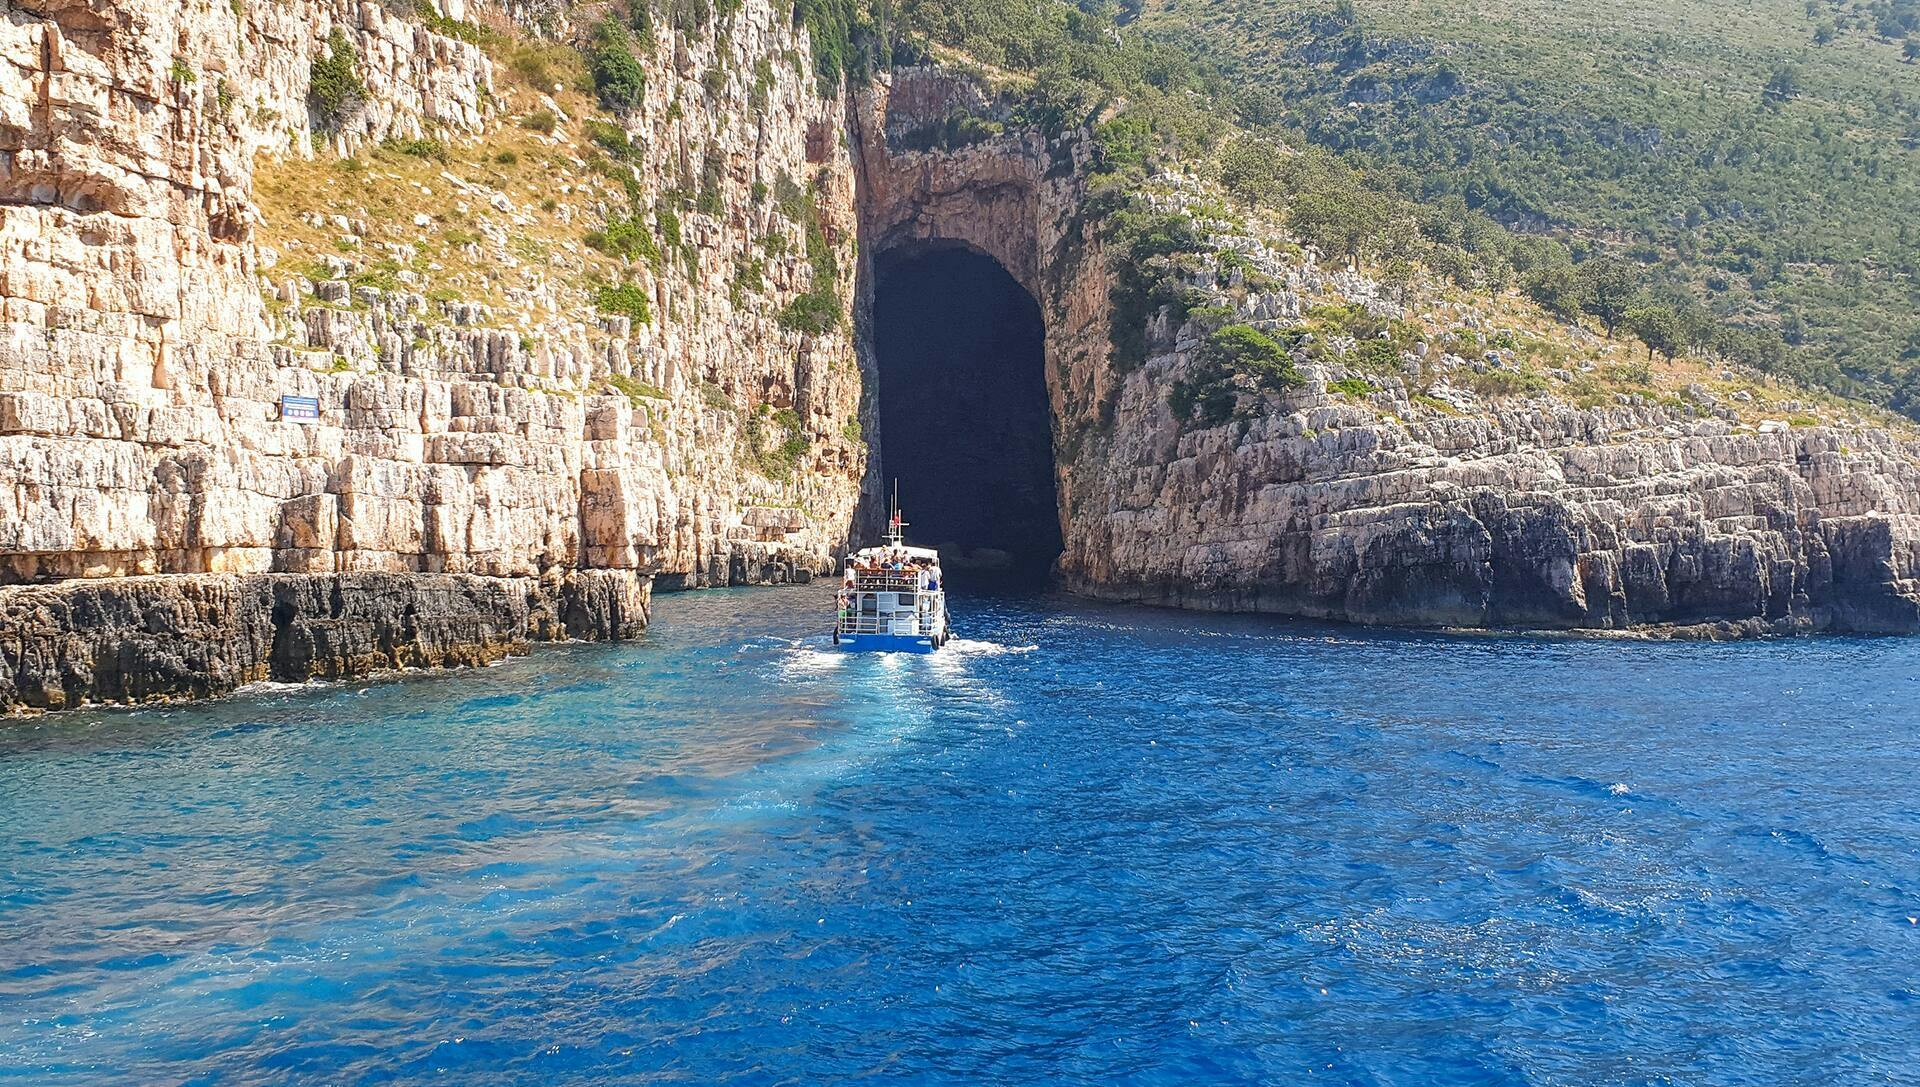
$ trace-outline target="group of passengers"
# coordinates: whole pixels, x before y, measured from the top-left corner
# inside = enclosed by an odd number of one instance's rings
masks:
[[[912,555],[900,547],[862,554],[849,560],[844,577],[843,588],[850,589],[855,587],[857,575],[889,575],[913,578],[917,589],[925,591],[939,590],[943,581],[942,571],[932,557]]]

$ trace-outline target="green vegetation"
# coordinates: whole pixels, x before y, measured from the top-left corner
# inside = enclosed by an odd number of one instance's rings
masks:
[[[623,375],[613,374],[606,378],[607,385],[626,396],[635,407],[642,407],[646,399],[670,400],[668,392],[654,385]]]
[[[875,4],[861,0],[796,0],[793,9],[795,21],[806,26],[810,35],[815,63],[815,75],[821,95],[832,95],[846,78],[850,78],[856,83],[864,82],[875,71],[887,69],[894,60],[891,40],[885,31],[884,20],[875,21]],[[879,7],[883,12],[887,6],[883,3]]]
[[[746,420],[745,441],[751,461],[756,469],[767,478],[783,482],[792,479],[799,463],[811,447],[802,420],[792,408],[773,409],[763,404],[761,409]]]
[[[449,161],[449,152],[445,143],[439,139],[422,137],[407,139],[390,138],[381,144],[382,150],[398,154],[402,154],[425,159],[444,164]]]
[[[651,316],[649,303],[645,294],[638,285],[631,282],[623,282],[616,284],[603,284],[595,289],[593,299],[596,309],[603,314],[626,316],[636,325],[649,323]]]
[[[595,91],[603,105],[615,111],[633,108],[641,102],[645,92],[645,72],[633,52],[634,41],[627,28],[618,22],[609,19],[600,23],[594,32],[593,41],[588,56],[588,65]]]
[[[495,49],[505,53],[508,68],[529,84],[545,92],[557,85],[569,86],[584,93],[592,93],[593,87],[592,78],[585,60],[579,52],[562,44],[531,38],[514,40]]]
[[[454,19],[440,13],[431,0],[414,0],[414,16],[428,29],[448,37],[478,45],[492,44],[499,39],[498,32],[471,22]]]
[[[1202,246],[1191,220],[1182,215],[1156,212],[1131,204],[1106,219],[1107,240],[1112,256],[1113,283],[1110,293],[1110,332],[1113,365],[1124,372],[1144,363],[1147,353],[1146,325],[1149,318],[1163,307],[1173,306],[1175,323],[1185,321],[1189,307],[1187,291],[1180,283],[1183,274],[1193,267],[1192,255]]]
[[[177,56],[173,58],[168,74],[171,81],[182,84],[191,84],[197,80],[197,75],[183,58]]]
[[[366,90],[358,72],[358,56],[342,29],[335,27],[329,34],[327,52],[313,61],[310,70],[309,103],[324,130],[334,130],[357,113],[364,101]]]
[[[765,290],[765,260],[735,256],[733,266],[733,276],[729,287],[731,301],[735,308],[740,308],[744,303],[748,294],[757,294]]]
[[[1227,325],[1211,333],[1199,351],[1194,376],[1176,383],[1166,399],[1177,418],[1187,419],[1197,414],[1202,426],[1216,426],[1232,418],[1241,392],[1279,393],[1300,385],[1304,379],[1293,364],[1287,345],[1259,330],[1243,324]]]
[[[1380,390],[1374,385],[1365,379],[1354,377],[1348,377],[1329,383],[1328,387],[1330,391],[1338,392],[1353,398],[1362,398]]]
[[[546,135],[551,135],[557,127],[557,116],[550,110],[542,108],[534,111],[523,117],[520,123],[523,128]]]
[[[1920,6],[1911,0],[1632,0],[1597,7],[1522,0],[1495,8],[1420,0],[1329,0],[1301,5],[1279,0],[1151,0],[1139,25],[1163,50],[1197,50],[1241,124],[1258,136],[1303,144],[1358,174],[1387,201],[1416,203],[1414,247],[1447,245],[1478,265],[1462,282],[1517,283],[1550,311],[1654,336],[1652,351],[1711,354],[1920,412],[1920,69],[1914,66]],[[1335,253],[1380,213],[1372,200],[1337,200],[1331,223],[1294,221]],[[1612,283],[1575,273],[1605,259]],[[1390,251],[1395,213],[1371,244]],[[1451,275],[1448,260],[1415,253]],[[1496,221],[1521,233],[1487,230]]]
[[[816,202],[799,192],[797,185],[783,174],[776,182],[776,194],[783,211],[799,219],[804,233],[805,249],[813,274],[809,289],[789,302],[777,316],[778,323],[787,330],[817,335],[837,330],[846,318],[839,292],[840,273],[837,254],[826,235],[823,221]]]
[[[584,239],[586,245],[598,251],[628,260],[643,259],[657,268],[662,260],[661,250],[638,215],[622,215],[615,213],[610,216],[603,230],[588,232]]]
[[[350,277],[349,282],[352,287],[368,287],[387,292],[398,290],[400,285],[397,275],[400,270],[398,263],[389,259],[380,261],[373,267],[360,272]]]

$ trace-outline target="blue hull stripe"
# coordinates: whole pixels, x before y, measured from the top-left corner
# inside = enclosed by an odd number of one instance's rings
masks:
[[[885,634],[863,634],[855,635],[841,634],[839,648],[851,651],[870,651],[928,653],[935,649],[929,637]]]

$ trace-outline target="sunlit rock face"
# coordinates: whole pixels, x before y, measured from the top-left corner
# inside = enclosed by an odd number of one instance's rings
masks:
[[[640,54],[646,89],[614,125],[590,128],[591,103],[557,79],[545,86],[408,5],[297,0],[279,5],[27,0],[0,27],[0,707],[206,694],[252,678],[477,661],[545,637],[621,637],[639,627],[651,588],[802,580],[830,567],[847,538],[874,536],[895,474],[931,541],[1049,569],[1068,588],[1113,599],[1394,623],[1759,631],[1912,629],[1920,593],[1920,461],[1908,437],[1869,427],[1752,428],[1660,402],[1576,408],[1554,395],[1436,406],[1430,382],[1385,378],[1360,397],[1335,391],[1342,365],[1316,365],[1285,395],[1240,389],[1227,423],[1174,414],[1168,395],[1202,365],[1196,325],[1145,313],[1146,359],[1121,366],[1111,356],[1113,270],[1086,187],[1094,152],[1085,135],[996,126],[960,146],[929,137],[957,111],[995,108],[966,76],[905,68],[848,93],[824,94],[790,6],[750,0],[700,36],[661,27]],[[1215,309],[1263,327],[1295,319],[1317,298],[1383,305],[1374,285],[1252,228],[1212,228],[1187,285]],[[330,128],[313,113],[309,75],[333,38],[356,54],[365,100]],[[224,656],[123,651],[127,629],[187,638],[214,627],[242,632]],[[438,15],[510,24],[526,6],[470,4]],[[1178,178],[1148,195],[1158,206],[1193,207],[1208,197]],[[413,579],[412,610],[377,607],[366,594]],[[622,215],[647,243],[608,257]],[[539,4],[542,24],[567,31],[571,6]],[[1272,287],[1233,288],[1250,268]]]
[[[1111,352],[1111,259],[1087,210],[1085,142],[1014,129],[956,148],[931,138],[954,113],[991,114],[991,104],[966,80],[938,70],[903,71],[858,101],[860,212],[883,295],[873,302],[881,389],[889,388],[887,271],[892,255],[944,244],[991,257],[1040,304],[1062,552],[1054,572],[1072,590],[1113,600],[1407,625],[1635,630],[1711,636],[1827,630],[1912,631],[1920,619],[1920,448],[1908,434],[1864,424],[1754,427],[1704,405],[1643,399],[1580,409],[1554,390],[1492,401],[1448,391],[1466,365],[1439,352],[1407,359],[1399,376],[1301,359],[1302,384],[1284,392],[1237,389],[1226,421],[1176,414],[1170,394],[1205,368],[1201,329],[1162,310],[1145,315],[1146,359],[1118,366]],[[1317,301],[1392,308],[1373,283],[1257,228],[1210,220],[1184,284],[1199,307],[1270,330],[1292,325]],[[1187,179],[1166,178],[1142,194],[1153,208],[1207,217],[1218,197]],[[989,433],[1005,406],[983,395],[948,403]],[[999,486],[1026,478],[1025,453],[1000,458]],[[1360,395],[1334,389],[1342,379],[1360,379]]]
[[[695,40],[666,28],[641,52],[646,95],[623,115],[630,179],[592,168],[584,98],[554,85],[569,107],[513,78],[482,48],[438,31],[408,3],[177,4],[145,0],[28,1],[0,23],[0,580],[0,610],[0,707],[24,700],[8,687],[62,659],[59,703],[205,693],[255,674],[258,654],[197,679],[162,659],[154,674],[178,679],[90,686],[72,676],[116,672],[75,663],[116,652],[110,633],[52,648],[19,633],[90,611],[60,604],[58,593],[99,593],[95,581],[141,575],[116,591],[139,614],[192,616],[173,577],[274,578],[219,597],[239,629],[264,630],[267,645],[322,619],[339,632],[304,656],[269,655],[286,674],[474,661],[546,636],[622,636],[638,629],[652,580],[676,586],[802,580],[832,566],[866,474],[852,324],[793,330],[779,316],[791,299],[816,288],[850,312],[854,276],[819,284],[800,218],[815,223],[842,266],[854,264],[853,188],[843,100],[819,92],[807,39],[786,5],[748,3]],[[287,589],[289,578],[325,587],[362,574],[494,579],[502,585],[433,594],[415,611],[436,633],[412,651],[374,608],[307,614],[340,593]],[[308,76],[336,33],[354,49],[365,95],[351,116],[317,137]],[[630,204],[662,238],[675,208],[672,251],[613,273],[581,240]],[[593,290],[624,277],[650,305],[645,322],[603,311]],[[264,176],[341,179],[333,200],[281,184],[272,208],[257,183]],[[595,593],[624,602],[619,623],[567,619]],[[543,174],[522,163],[518,181],[492,157],[508,141],[551,164]],[[441,14],[510,28],[500,7],[471,4]],[[368,195],[399,189],[420,205],[384,211]],[[287,397],[317,402],[311,422],[282,416]],[[417,141],[437,161],[377,151]],[[544,5],[542,18],[565,29],[567,5]],[[484,615],[502,599],[529,620]],[[482,270],[456,283],[442,264]]]

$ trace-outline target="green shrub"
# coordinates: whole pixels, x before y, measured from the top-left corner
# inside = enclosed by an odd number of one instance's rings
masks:
[[[431,0],[414,0],[415,16],[430,30],[451,38],[478,45],[493,44],[499,40],[499,35],[489,28],[470,22],[454,19],[441,13]]]
[[[817,335],[832,331],[839,327],[845,315],[838,294],[829,288],[816,287],[790,301],[777,316],[778,322],[783,329]]]
[[[588,120],[585,126],[587,134],[592,142],[620,160],[629,161],[637,157],[639,149],[632,142],[627,130],[620,125],[598,120]]]
[[[1180,284],[1178,257],[1191,256],[1203,247],[1190,218],[1177,213],[1158,213],[1139,206],[1129,206],[1113,214],[1107,222],[1107,244],[1113,256],[1113,278],[1109,293],[1109,333],[1112,365],[1124,373],[1145,361],[1147,353],[1146,325],[1160,309],[1171,306],[1176,324],[1185,322],[1190,308],[1186,290]]]
[[[506,165],[510,166],[515,164],[519,161],[517,153],[511,150],[503,150],[494,155],[494,162],[500,165]]]
[[[1347,377],[1331,383],[1327,386],[1330,391],[1338,392],[1353,398],[1362,398],[1379,391],[1377,387],[1364,379],[1356,377]]]
[[[655,205],[654,216],[661,240],[667,249],[677,249],[682,245],[683,235],[680,221],[677,213],[671,205],[664,200]]]
[[[617,374],[606,377],[607,384],[617,391],[625,395],[635,407],[642,406],[645,399],[670,399],[669,395],[658,387],[627,376]]]
[[[696,209],[708,215],[720,216],[724,209],[722,186],[725,162],[718,154],[709,151],[703,161],[701,183],[695,203]]]
[[[183,84],[189,84],[197,81],[197,75],[184,59],[175,56],[169,69],[169,76],[172,81]]]
[[[424,137],[407,139],[390,139],[383,141],[381,148],[386,151],[426,159],[444,164],[449,161],[449,153],[445,144],[438,139]]]
[[[661,251],[639,217],[614,215],[610,217],[604,230],[589,232],[584,239],[587,245],[601,252],[627,259],[644,259],[657,267],[662,259]]]
[[[554,112],[544,108],[533,111],[521,119],[520,123],[523,128],[546,135],[550,135],[557,129],[558,119]]]
[[[1360,368],[1379,373],[1388,373],[1400,365],[1400,350],[1392,341],[1378,338],[1368,338],[1357,342],[1349,357],[1352,363]]]
[[[617,110],[631,109],[642,101],[645,91],[645,72],[632,52],[632,37],[623,25],[607,19],[595,31],[593,47],[589,55],[589,68],[596,94],[607,108]]]
[[[1243,324],[1226,326],[1211,333],[1196,356],[1198,364],[1190,378],[1176,383],[1166,398],[1176,417],[1184,420],[1197,415],[1203,426],[1216,426],[1232,418],[1243,377],[1251,378],[1256,388],[1276,393],[1303,383],[1304,378],[1296,370],[1285,344],[1258,330]]]
[[[396,275],[399,270],[398,264],[390,260],[382,262],[377,266],[354,275],[348,280],[353,287],[369,287],[388,292],[397,290],[400,286]]]
[[[603,285],[595,290],[593,299],[596,309],[603,314],[627,316],[636,324],[647,324],[650,320],[650,307],[647,297],[637,284],[629,282]]]
[[[755,467],[768,478],[783,481],[791,479],[799,463],[811,446],[801,419],[793,409],[787,408],[771,411],[763,406],[760,412],[747,420],[744,436],[748,452]]]
[[[1286,347],[1266,333],[1247,325],[1239,324],[1222,327],[1208,337],[1199,353],[1201,363],[1252,376],[1260,385],[1274,391],[1280,391],[1301,384],[1304,379],[1295,368]]]
[[[365,99],[366,89],[358,73],[357,53],[343,31],[337,27],[329,33],[327,53],[313,60],[310,71],[309,102],[323,129],[335,130],[360,109]]]

